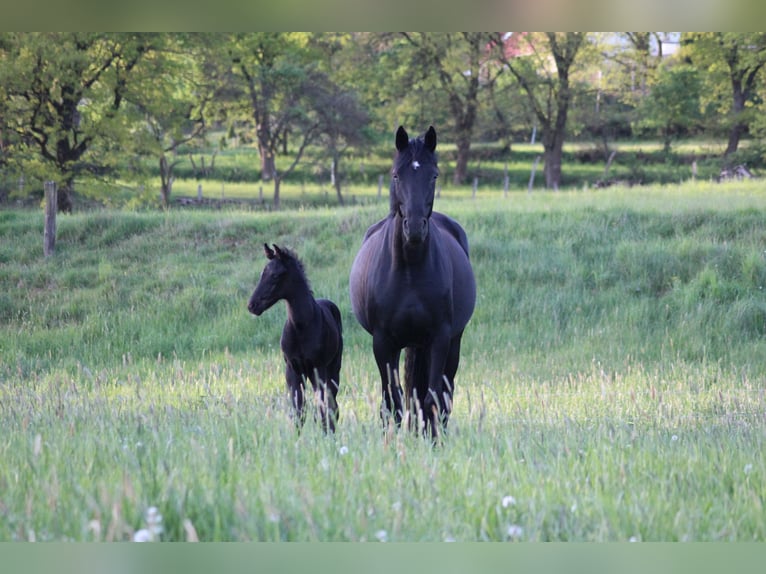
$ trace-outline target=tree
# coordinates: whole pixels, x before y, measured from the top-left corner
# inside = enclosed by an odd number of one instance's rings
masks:
[[[5,33],[2,40],[5,56],[0,61],[0,82],[4,87],[7,111],[0,120],[3,124],[0,131],[14,134],[14,158],[23,172],[41,179],[53,179],[59,184],[58,207],[60,211],[72,211],[72,194],[75,178],[83,176],[105,176],[115,171],[116,155],[103,153],[110,148],[104,145],[96,154],[99,142],[107,142],[125,133],[118,112],[123,104],[126,91],[139,63],[154,47],[156,36],[147,34],[64,33]]]
[[[413,69],[412,78],[421,78],[436,77],[439,88],[447,98],[448,107],[453,124],[454,138],[457,150],[455,171],[453,177],[454,184],[462,184],[466,177],[471,145],[479,107],[481,103],[480,96],[485,92],[481,88],[490,86],[496,78],[498,71],[486,65],[488,59],[488,47],[493,37],[491,33],[471,32],[461,33],[407,33],[403,34],[414,50],[411,60]]]
[[[280,185],[282,178],[294,170],[308,146],[318,138],[320,121],[312,114],[307,96],[312,90],[310,71],[310,53],[307,47],[308,38],[305,34],[289,33],[250,33],[231,35],[225,45],[235,78],[239,80],[246,104],[243,108],[254,123],[260,158],[262,178],[266,181],[271,180],[274,185],[274,206],[278,208],[280,204]],[[291,163],[280,173],[277,168],[276,157],[284,150],[289,133],[297,136],[298,145]]]
[[[206,34],[177,34],[168,37],[166,44],[155,52],[154,56],[143,61],[144,81],[135,83],[125,96],[138,116],[134,121],[144,129],[135,131],[137,136],[144,135],[148,137],[135,139],[133,146],[138,154],[150,154],[157,159],[159,166],[161,199],[164,206],[169,207],[174,179],[174,169],[180,162],[178,155],[180,147],[203,141],[210,125],[218,116],[223,88],[226,81],[225,72],[210,54],[216,38]]]
[[[669,154],[672,140],[675,136],[687,131],[698,123],[701,117],[700,110],[700,85],[698,73],[696,69],[686,64],[677,64],[666,61],[659,66],[656,77],[656,82],[640,107],[641,120],[640,125],[653,129],[658,129],[662,136],[664,144],[664,152]]]
[[[353,81],[356,76],[356,54],[350,48],[355,42],[351,34],[338,33],[330,34],[321,33],[312,37],[312,44],[323,58],[321,70],[315,71],[309,84],[311,90],[307,95],[311,101],[311,105],[319,121],[319,134],[318,143],[323,151],[323,159],[329,159],[332,164],[334,185],[338,202],[344,204],[341,188],[343,176],[342,160],[351,148],[363,149],[371,143],[372,138],[368,128],[370,121],[370,116],[366,108],[361,102],[357,91],[342,87],[342,84]]]
[[[573,96],[571,77],[576,59],[586,41],[586,33],[578,32],[561,33],[526,33],[521,35],[519,40],[511,36],[496,35],[494,43],[497,58],[519,83],[527,95],[530,107],[541,129],[542,137],[545,181],[548,188],[558,189],[561,179],[561,164],[569,109]],[[508,50],[509,45],[515,49]]]
[[[737,151],[741,138],[747,132],[756,112],[755,106],[759,85],[763,80],[763,70],[766,63],[766,33],[742,33],[707,32],[683,34],[684,52],[694,65],[706,71],[705,80],[709,88],[706,92],[719,100],[716,106],[718,111],[724,118],[724,126],[728,132],[728,143],[724,155],[727,156]],[[728,97],[723,96],[728,91]]]

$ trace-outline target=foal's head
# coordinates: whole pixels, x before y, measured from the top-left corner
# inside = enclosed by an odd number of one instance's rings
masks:
[[[264,253],[269,261],[262,271],[260,279],[248,303],[248,310],[257,316],[261,314],[281,299],[287,298],[300,287],[306,292],[308,285],[302,264],[295,254],[288,250],[280,248],[275,244],[272,249],[264,243]]]
[[[432,213],[435,190],[435,183],[439,173],[435,152],[436,146],[436,132],[431,125],[424,136],[411,140],[404,128],[400,126],[396,133],[396,145],[397,153],[392,170],[391,197],[391,211],[397,217],[401,218],[405,243],[416,244],[422,243],[427,238],[429,230],[429,219]]]

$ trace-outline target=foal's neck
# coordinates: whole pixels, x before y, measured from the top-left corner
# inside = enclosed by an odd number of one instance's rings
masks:
[[[289,322],[299,328],[311,323],[313,319],[317,305],[308,284],[304,279],[292,286],[289,294],[285,298]]]

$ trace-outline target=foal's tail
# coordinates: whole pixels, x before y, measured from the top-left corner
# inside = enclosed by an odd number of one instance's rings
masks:
[[[411,421],[420,421],[422,414],[419,410],[423,408],[424,401],[428,390],[429,354],[422,348],[408,347],[405,352],[404,379],[405,407],[410,414]]]

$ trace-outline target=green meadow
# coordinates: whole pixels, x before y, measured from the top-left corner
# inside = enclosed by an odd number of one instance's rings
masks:
[[[766,541],[766,195],[762,181],[721,184],[698,183],[599,190],[480,192],[472,199],[470,188],[441,195],[435,207],[461,221],[468,234],[478,289],[477,309],[465,332],[453,413],[446,438],[437,446],[405,430],[383,427],[378,415],[380,392],[369,336],[354,320],[348,297],[348,272],[365,230],[387,211],[387,197],[377,201],[375,184],[366,186],[367,200],[343,207],[296,207],[280,211],[176,208],[163,212],[104,209],[59,216],[55,257],[42,258],[43,215],[40,210],[6,209],[0,217],[0,541],[130,541],[152,521],[147,510],[156,507],[154,540],[175,541]],[[255,319],[245,307],[264,264],[263,242],[289,246],[302,258],[316,295],[336,300],[343,314],[345,341],[337,433],[327,436],[311,418],[300,431],[293,425],[285,397],[279,338],[285,314],[282,303]]]

